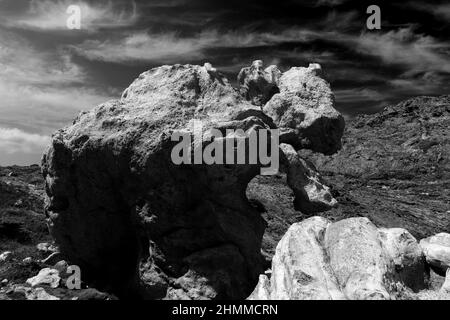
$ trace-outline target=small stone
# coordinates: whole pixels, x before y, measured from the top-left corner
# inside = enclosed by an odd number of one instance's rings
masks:
[[[21,261],[25,264],[29,264],[32,263],[33,259],[30,257],[26,257],[28,258],[25,258]]]
[[[8,251],[1,253],[0,256],[0,262],[5,262],[11,259],[12,257],[12,252]]]
[[[56,252],[57,250],[57,248],[53,245],[49,243],[40,243],[36,246],[37,250],[44,252]]]
[[[45,268],[40,271],[38,275],[34,277],[28,279],[26,282],[33,287],[35,287],[39,285],[48,285],[52,288],[57,288],[59,285],[61,279],[59,275],[59,271],[55,269],[47,268]]]
[[[450,266],[450,234],[446,233],[440,233],[435,235],[421,240],[420,245],[422,248],[426,258],[426,261],[435,272],[442,276],[445,276],[447,270]]]
[[[320,64],[316,63],[310,63],[308,67],[308,69],[313,70],[311,71],[315,71],[316,75],[320,75],[322,71],[322,68]]]
[[[329,187],[326,186],[320,174],[313,165],[300,157],[292,146],[287,144],[281,144],[280,149],[283,153],[286,159],[284,170],[282,166],[282,171],[286,171],[288,184],[294,192],[295,197],[294,204],[295,209],[300,211],[305,214],[311,214],[329,210],[338,204],[337,200],[332,195]]]

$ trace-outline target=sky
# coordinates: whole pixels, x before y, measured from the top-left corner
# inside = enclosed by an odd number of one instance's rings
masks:
[[[276,64],[284,71],[293,66],[306,66],[311,62],[320,63],[336,97],[336,107],[348,119],[358,114],[377,112],[385,106],[414,96],[450,94],[450,2],[438,1],[288,0],[267,1],[263,0],[162,0],[144,1],[4,0],[0,0],[0,165],[27,165],[39,162],[53,132],[69,124],[81,110],[88,110],[105,101],[120,97],[121,92],[142,72],[163,64],[187,63],[196,64],[210,63],[234,82],[240,69],[257,59],[263,60],[265,65]],[[370,4],[377,4],[381,10],[381,30],[367,30],[366,21],[370,15],[365,12]],[[67,7],[77,4],[81,10],[81,30],[67,29]]]

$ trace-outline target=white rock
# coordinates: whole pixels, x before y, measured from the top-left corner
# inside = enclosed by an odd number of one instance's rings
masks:
[[[366,218],[352,218],[343,220],[330,225],[326,231],[324,244],[328,253],[330,266],[345,295],[350,299],[354,300],[369,299],[389,299],[389,294],[383,283],[384,278],[388,270],[389,264],[388,258],[386,253],[381,246],[378,237],[378,229]]]
[[[447,270],[450,266],[450,233],[440,233],[433,236],[421,240],[420,245],[422,248],[426,258],[427,263],[432,267],[435,272],[443,276],[445,275]]]
[[[34,260],[30,257],[26,257],[28,258],[25,258],[21,261],[25,264],[29,264]]]
[[[0,262],[5,262],[11,259],[12,255],[12,252],[8,251],[1,253],[0,256]]]
[[[37,250],[44,252],[54,252],[58,251],[57,247],[49,243],[40,243],[36,246]]]
[[[217,69],[215,68],[213,68],[211,63],[204,63],[204,68],[205,66],[206,71],[213,73],[217,72]]]
[[[270,280],[265,275],[260,278],[261,282],[253,293],[250,299],[275,299],[279,300],[330,299],[345,299],[345,296],[340,292],[339,287],[327,262],[327,256],[321,244],[326,229],[331,222],[321,217],[314,217],[292,225],[277,246],[275,255],[272,262],[272,274]]]
[[[59,275],[59,271],[55,269],[47,268],[45,268],[40,271],[38,275],[34,277],[28,279],[26,282],[33,287],[40,285],[47,285],[51,287],[52,288],[57,288],[59,285],[61,279]]]
[[[256,287],[253,292],[248,298],[248,300],[271,300],[271,294],[270,281],[267,275],[264,274],[259,276],[259,281]]]
[[[425,287],[425,265],[421,250],[413,236],[403,229],[379,229],[366,218],[352,218],[333,223],[322,217],[313,217],[291,226],[279,243],[272,261],[272,276],[261,275],[257,286],[248,299],[281,299],[296,300],[350,299],[354,300],[369,299],[395,299],[403,288],[418,290]],[[415,275],[414,279],[408,277]]]
[[[422,249],[417,241],[407,230],[400,228],[379,228],[379,238],[381,241],[387,254],[394,265],[395,274],[393,274],[397,279],[415,292],[423,289],[427,280],[425,277],[426,274],[423,254]]]
[[[295,197],[294,205],[296,210],[298,210],[306,214],[310,214],[328,210],[334,207],[338,204],[337,200],[333,197],[328,186],[325,185],[319,172],[310,164],[299,156],[293,147],[287,144],[281,144],[280,148],[288,160],[286,166],[288,167],[283,170],[287,172],[287,182],[290,187],[294,191]]]
[[[288,143],[295,146],[296,150],[304,148],[329,155],[334,153],[341,148],[341,140],[345,124],[343,117],[334,107],[334,96],[329,84],[319,76],[318,67],[314,65],[308,68],[300,67],[294,67],[282,74],[277,81],[279,90],[263,107],[264,112],[272,118],[275,124],[279,127],[281,132],[280,139],[281,142]],[[326,141],[322,138],[326,136]],[[299,144],[297,140],[301,140]]]

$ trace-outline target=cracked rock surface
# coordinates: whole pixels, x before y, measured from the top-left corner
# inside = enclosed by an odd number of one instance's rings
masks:
[[[338,300],[395,299],[400,297],[412,299],[419,298],[421,290],[426,290],[429,272],[422,249],[417,241],[407,230],[399,228],[386,229],[377,227],[366,218],[349,218],[334,223],[322,217],[312,217],[301,222],[293,224],[278,244],[269,275],[261,275],[257,286],[249,299],[326,300]]]

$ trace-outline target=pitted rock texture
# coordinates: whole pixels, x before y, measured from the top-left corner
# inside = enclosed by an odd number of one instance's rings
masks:
[[[88,112],[81,113],[72,125],[55,133],[50,147],[43,157],[42,168],[46,183],[46,208],[51,232],[63,255],[81,267],[85,280],[122,297],[193,299],[245,298],[253,290],[264,267],[260,251],[262,238],[266,224],[259,211],[247,200],[245,192],[249,181],[259,174],[261,165],[184,164],[175,166],[170,154],[177,142],[171,139],[173,133],[187,132],[194,136],[191,124],[194,119],[201,120],[204,128],[200,148],[210,145],[212,129],[242,129],[246,131],[276,128],[271,118],[239,94],[220,73],[208,64],[201,66],[185,65],[163,66],[144,73],[125,90],[120,100],[107,102]],[[317,103],[301,107],[304,117],[284,126],[295,131],[298,125],[302,127],[301,138],[310,142],[317,141],[326,146],[317,149],[328,151],[338,149],[341,131],[333,130],[321,138],[315,136],[344,123],[329,103],[324,107],[319,93]],[[309,144],[297,143],[296,148],[313,146]],[[308,124],[302,125],[302,119],[307,119]],[[320,120],[320,111],[324,119]]]
[[[420,290],[425,289],[428,273],[422,251],[415,238],[405,229],[379,229],[366,218],[352,218],[333,223],[323,217],[313,217],[299,223],[293,224],[278,244],[269,275],[261,275],[259,283],[249,299],[339,300],[344,299],[360,300],[365,299],[395,299],[399,288],[406,288],[412,295]]]

